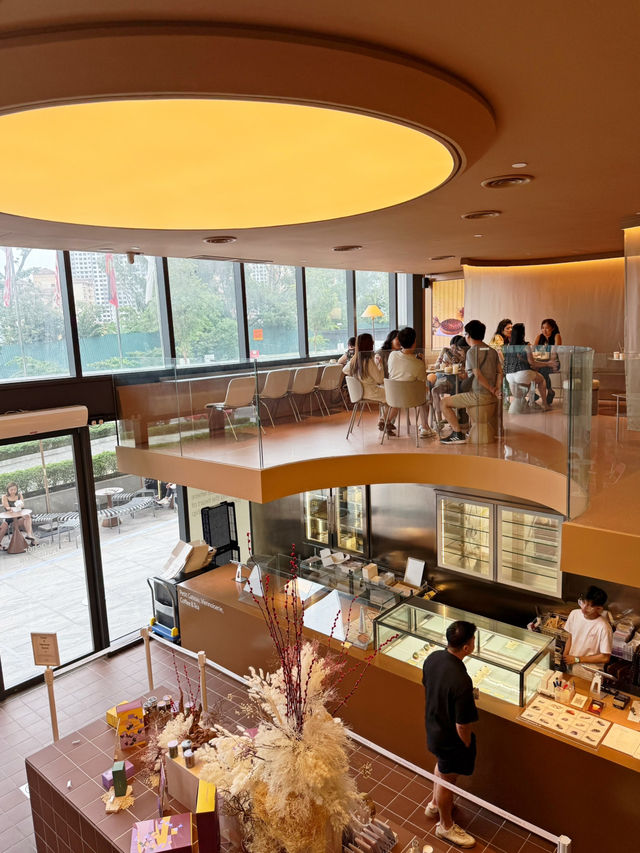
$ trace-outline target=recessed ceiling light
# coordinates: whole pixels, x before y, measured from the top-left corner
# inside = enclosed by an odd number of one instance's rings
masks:
[[[517,162],[512,164],[511,163],[512,168],[525,168],[528,164],[529,163],[523,162]]]
[[[202,239],[204,243],[211,244],[227,244],[232,243],[237,241],[236,237],[228,235],[222,235],[218,236],[214,236]]]
[[[133,251],[137,252],[141,251],[140,247],[136,246],[132,246],[134,247],[131,247],[131,251]]]
[[[476,238],[481,238],[485,236],[482,234],[474,234],[473,236]]]
[[[363,249],[362,245],[342,245],[340,246],[336,246],[331,249],[335,252],[349,252]]]
[[[474,211],[466,213],[461,215],[461,218],[469,220],[484,219],[497,217],[501,215],[501,211],[497,210],[481,210],[479,211]]]
[[[513,175],[505,175],[493,177],[485,180],[481,182],[481,187],[499,189],[505,188],[509,188],[527,184],[533,180],[533,176],[524,174],[517,174]]]
[[[99,247],[101,248],[96,249],[96,251],[101,252],[113,252],[115,251],[113,247]]]
[[[427,260],[434,261],[451,260],[456,256],[452,255],[441,255],[439,256],[433,256],[429,258]]]

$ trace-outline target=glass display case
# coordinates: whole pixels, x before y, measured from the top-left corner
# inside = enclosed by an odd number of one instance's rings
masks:
[[[541,594],[561,597],[562,575],[560,569],[560,557],[563,516],[531,508],[499,504],[490,500],[478,501],[461,496],[438,494],[437,539],[439,565],[444,568],[522,588]]]
[[[361,569],[364,563],[351,558],[341,565],[325,567],[320,559],[313,557],[300,562],[297,578],[293,579],[289,555],[278,555],[267,568],[266,560],[251,567],[251,575],[243,585],[242,600],[248,603],[255,603],[254,595],[258,598],[263,597],[266,587],[265,577],[269,576],[268,591],[283,603],[285,594],[291,595],[295,590],[304,607],[304,625],[312,630],[341,642],[346,640],[354,646],[365,649],[372,645],[374,632],[373,625],[374,618],[384,609],[394,606],[403,597],[388,586],[372,583],[362,577]]]
[[[365,495],[365,486],[350,486],[348,487],[338,487],[337,492],[336,523],[336,530],[337,548],[347,550],[354,553],[363,554],[365,545],[365,522],[366,518]]]
[[[561,537],[561,518],[555,515],[528,512],[499,506],[498,580],[510,584],[557,596],[561,595],[560,551]]]
[[[331,531],[329,518],[331,489],[322,489],[303,494],[304,506],[305,535],[308,540],[329,546]]]
[[[455,497],[438,496],[438,561],[442,567],[490,578],[492,574],[491,556],[493,531],[492,526],[492,505]]]
[[[350,486],[333,489],[322,489],[302,494],[305,535],[307,541],[364,556],[367,548],[367,523],[366,486]]]
[[[472,621],[477,627],[476,646],[473,654],[463,660],[475,686],[483,693],[515,705],[524,706],[535,694],[542,675],[552,665],[553,638],[453,608],[438,602],[415,598],[400,603],[380,614],[374,621],[375,647],[377,649],[394,637],[381,651],[381,655],[401,661],[407,665],[421,668],[428,655],[435,651],[446,647],[446,629],[454,620]]]

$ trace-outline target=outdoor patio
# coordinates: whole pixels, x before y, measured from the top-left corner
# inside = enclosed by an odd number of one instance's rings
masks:
[[[43,540],[22,554],[0,553],[0,581],[2,585],[2,633],[0,637],[0,654],[6,688],[40,673],[42,669],[33,665],[30,632],[57,632],[62,663],[93,651],[85,576],[84,558],[80,530],[76,530],[60,536],[60,548],[57,537]],[[111,642],[147,624],[152,613],[150,592],[145,578],[159,573],[168,555],[179,538],[177,512],[166,507],[157,507],[155,517],[151,508],[121,519],[119,527],[100,527],[100,539]]]

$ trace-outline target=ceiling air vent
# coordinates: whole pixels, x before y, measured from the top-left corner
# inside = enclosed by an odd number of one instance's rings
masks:
[[[450,260],[454,258],[456,256],[452,255],[442,255],[438,256],[434,256],[427,259],[433,261],[437,261]]]
[[[466,213],[461,215],[461,218],[468,220],[478,220],[492,218],[497,217],[501,215],[501,211],[495,210],[482,210],[478,211],[474,211]]]
[[[533,180],[533,176],[524,174],[514,174],[510,175],[506,175],[498,176],[482,181],[481,185],[486,188],[492,188],[496,189],[509,188],[522,185],[529,183]]]

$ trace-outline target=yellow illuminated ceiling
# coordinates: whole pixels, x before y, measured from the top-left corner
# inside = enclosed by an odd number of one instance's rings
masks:
[[[406,202],[440,186],[453,172],[457,164],[445,144],[423,131],[368,115],[311,106],[259,101],[202,99],[153,99],[79,103],[28,110],[0,116],[0,161],[3,166],[0,211],[18,216],[87,225],[150,229],[236,229],[300,223],[349,216]]]

